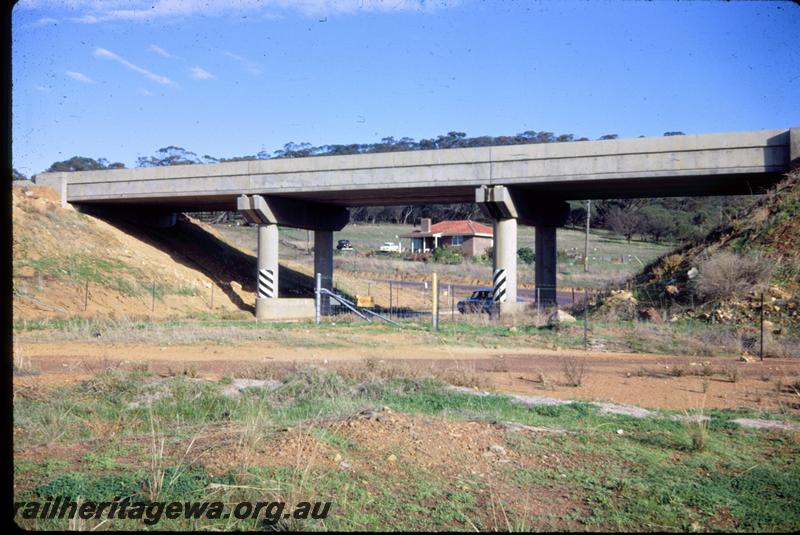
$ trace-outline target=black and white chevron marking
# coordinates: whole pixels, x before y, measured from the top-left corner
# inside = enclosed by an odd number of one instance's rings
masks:
[[[506,292],[507,281],[506,270],[504,269],[497,269],[494,274],[493,279],[493,294],[494,302],[498,303],[505,302],[507,297]]]
[[[261,269],[258,273],[257,298],[274,298],[276,293],[274,271],[267,269]]]

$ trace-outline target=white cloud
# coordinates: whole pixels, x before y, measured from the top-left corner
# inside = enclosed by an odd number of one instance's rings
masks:
[[[256,63],[244,57],[234,53],[227,51],[222,51],[222,54],[240,64],[245,70],[245,71],[254,76],[260,76],[262,73],[260,66]]]
[[[54,18],[48,17],[43,17],[39,19],[32,25],[35,26],[42,26],[56,24],[58,23],[58,20]]]
[[[95,82],[93,80],[84,74],[76,71],[66,71],[65,74],[68,77],[72,79],[81,82],[90,84]]]
[[[113,20],[136,21],[149,21],[159,18],[172,18],[196,15],[205,15],[210,16],[233,13],[239,15],[247,12],[273,15],[270,11],[276,9],[299,11],[307,16],[313,16],[343,14],[353,14],[367,12],[429,12],[458,5],[461,0],[127,0],[31,0],[21,3],[29,9],[67,8],[79,14],[69,19],[74,22],[92,24]]]
[[[95,57],[106,59],[110,59],[118,62],[129,69],[140,74],[153,81],[163,85],[174,85],[175,83],[167,77],[155,74],[148,70],[138,66],[130,62],[124,58],[104,48],[96,48],[94,52]]]
[[[163,57],[171,59],[177,59],[178,57],[168,52],[162,48],[154,44],[152,44],[147,48],[151,51]]]
[[[211,80],[217,78],[213,74],[200,67],[192,67],[190,70],[192,78],[199,80]]]

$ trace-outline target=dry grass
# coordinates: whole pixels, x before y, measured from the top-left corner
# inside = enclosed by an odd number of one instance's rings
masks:
[[[685,425],[691,439],[691,451],[697,452],[701,452],[705,450],[707,446],[709,433],[708,431],[709,425],[709,420],[703,418],[702,410],[699,414],[692,417],[686,413]]]
[[[30,356],[26,354],[15,338],[12,346],[13,362],[13,374],[18,376],[37,375],[41,372],[32,362]]]
[[[567,357],[562,362],[562,370],[566,380],[566,385],[574,387],[578,387],[582,385],[585,372],[585,359],[577,357]]]
[[[501,356],[496,356],[491,359],[490,371],[497,373],[505,373],[509,372],[510,368],[506,360]]]
[[[722,374],[729,382],[734,383],[738,382],[740,375],[740,371],[739,367],[735,364],[726,364],[722,369]]]
[[[765,258],[728,252],[718,252],[705,260],[701,261],[697,267],[699,271],[695,288],[698,295],[705,300],[717,301],[737,297],[742,297],[753,291],[764,287],[769,280],[774,268],[774,263]]]
[[[464,363],[457,361],[453,361],[446,367],[438,367],[431,364],[424,367],[403,363],[395,363],[373,358],[368,358],[356,363],[344,363],[336,366],[336,372],[345,379],[363,383],[379,380],[386,380],[402,378],[413,378],[418,379],[431,378],[440,380],[451,385],[475,388],[484,388],[488,386],[488,380],[483,374],[479,373],[473,362]]]

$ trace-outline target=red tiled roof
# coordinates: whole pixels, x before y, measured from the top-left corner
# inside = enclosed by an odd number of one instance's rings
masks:
[[[473,235],[478,234],[489,235],[493,235],[493,229],[489,226],[469,220],[459,220],[455,221],[444,221],[431,225],[431,231],[423,234],[419,228],[415,229],[410,233],[402,235],[401,237],[409,237],[421,235],[428,236],[435,234],[439,234],[448,236],[453,235]]]
[[[492,234],[494,230],[490,227],[470,220],[460,220],[456,221],[442,221],[431,226],[431,233],[440,233],[444,235],[461,235],[484,234]]]

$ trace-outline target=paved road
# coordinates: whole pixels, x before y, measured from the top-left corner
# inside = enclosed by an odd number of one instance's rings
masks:
[[[569,305],[583,301],[585,294],[581,291],[576,291],[573,297],[572,290],[559,290],[557,293],[557,302],[560,306]],[[440,288],[445,289],[451,286],[455,295],[456,301],[466,298],[478,287],[470,285],[460,284],[450,284],[445,281],[440,283]],[[421,290],[426,287],[426,283],[414,281],[381,280],[379,281],[371,281],[375,284],[384,284],[388,285],[390,282],[395,286],[419,288]],[[528,289],[518,288],[517,292],[519,298],[526,302],[536,302],[535,289]]]

